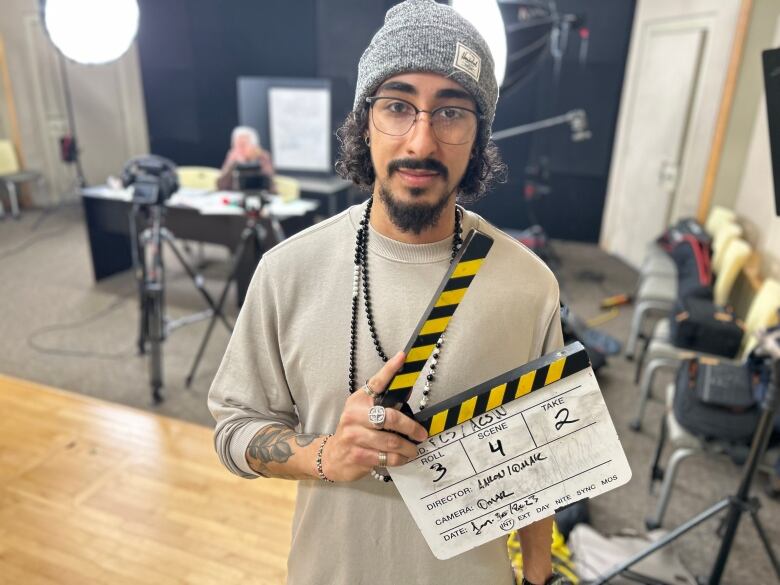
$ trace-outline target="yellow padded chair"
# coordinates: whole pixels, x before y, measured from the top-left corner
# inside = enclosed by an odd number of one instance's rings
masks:
[[[219,169],[209,167],[193,166],[181,166],[177,168],[177,173],[180,186],[195,189],[216,190],[217,186],[217,181],[221,174]]]
[[[17,184],[42,180],[42,175],[36,171],[25,171],[21,170],[14,146],[10,140],[0,139],[0,183],[4,184],[8,195],[12,217],[19,219],[20,214],[16,189]],[[5,217],[2,201],[0,201],[0,220]]]
[[[736,223],[737,219],[736,213],[732,210],[721,206],[713,206],[710,211],[705,222],[705,230],[710,234],[715,234],[724,222]]]
[[[276,193],[281,197],[282,201],[288,202],[299,198],[300,194],[300,184],[298,180],[290,177],[279,175],[274,175],[273,180]]]
[[[740,238],[731,238],[728,242],[722,254],[722,258],[713,289],[713,297],[716,304],[721,305],[726,305],[732,290],[735,281],[745,265],[753,250],[746,241]]]
[[[764,281],[750,305],[745,320],[745,330],[750,333],[766,328],[772,327],[778,324],[778,310],[780,310],[780,281],[769,277]],[[747,356],[757,343],[755,335],[750,334],[744,336],[740,356]]]
[[[725,221],[719,226],[717,231],[713,233],[712,246],[712,258],[711,267],[714,274],[717,275],[721,272],[725,253],[728,248],[731,241],[736,238],[740,238],[743,233],[742,227],[737,224],[730,221]]]

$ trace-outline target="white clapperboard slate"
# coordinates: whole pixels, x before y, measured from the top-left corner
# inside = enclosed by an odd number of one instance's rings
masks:
[[[547,355],[426,410],[415,417],[432,435],[418,446],[418,457],[403,466],[389,469],[393,480],[435,556],[440,559],[447,559],[553,514],[555,510],[586,498],[592,498],[627,483],[631,477],[631,471],[583,346],[578,341],[557,352]]]
[[[448,559],[550,515],[558,509],[583,499],[592,498],[629,482],[632,473],[583,346],[578,341],[413,415],[429,431],[429,439],[418,445],[418,457],[403,466],[387,469],[436,558]],[[379,401],[396,408],[406,399],[431,350],[429,327],[444,319],[436,312],[449,305],[449,316],[466,295],[463,288],[458,301],[444,300],[456,281],[478,278],[479,263],[489,259],[490,242],[484,234],[472,230],[407,346],[407,362]]]

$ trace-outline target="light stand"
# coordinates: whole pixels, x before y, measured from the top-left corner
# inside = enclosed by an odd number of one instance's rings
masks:
[[[61,160],[65,163],[74,165],[75,175],[72,188],[67,192],[74,197],[66,198],[64,194],[54,206],[50,205],[43,210],[31,229],[36,231],[48,216],[60,210],[67,205],[73,205],[78,204],[81,191],[87,184],[80,157],[80,153],[76,133],[76,125],[71,93],[70,83],[64,58],[59,51],[57,53],[65,101],[68,124],[69,134],[60,139],[69,141],[71,146],[67,149],[72,153],[71,157],[65,157],[66,148],[61,141]]]
[[[739,523],[743,513],[749,513],[774,570],[778,581],[780,581],[780,562],[773,550],[767,534],[757,515],[761,506],[759,499],[749,496],[751,486],[761,460],[766,450],[778,406],[778,384],[780,384],[780,326],[772,332],[764,332],[760,337],[759,344],[762,351],[770,357],[772,374],[765,398],[762,405],[762,414],[754,436],[739,486],[735,494],[727,497],[684,523],[650,546],[598,578],[590,585],[600,585],[608,582],[654,552],[666,546],[681,536],[726,509],[727,513],[723,520],[720,533],[721,544],[708,579],[698,581],[710,585],[719,585],[730,553]]]
[[[562,125],[568,124],[572,133],[571,138],[574,143],[590,139],[592,135],[588,127],[587,113],[581,109],[576,109],[563,114],[495,132],[491,137],[494,142]],[[532,224],[530,228],[538,239],[543,242],[541,249],[536,252],[551,265],[557,264],[557,256],[549,243],[546,233],[537,218],[529,199],[527,207]]]

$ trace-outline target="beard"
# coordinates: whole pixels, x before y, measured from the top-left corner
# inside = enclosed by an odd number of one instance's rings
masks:
[[[455,191],[445,191],[438,201],[432,204],[401,201],[395,197],[386,182],[381,182],[379,191],[379,195],[391,221],[401,232],[412,232],[418,236],[423,230],[436,225],[443,211],[447,206]],[[409,191],[414,196],[419,195],[423,190],[414,188]]]
[[[379,195],[391,221],[396,228],[403,232],[411,232],[418,235],[424,230],[435,226],[440,218],[443,211],[449,203],[457,188],[448,191],[446,187],[436,203],[431,204],[419,202],[404,202],[395,197],[389,185],[390,179],[395,171],[402,167],[409,168],[433,170],[439,172],[446,182],[448,174],[446,167],[437,161],[410,161],[394,161],[390,163],[388,177],[379,184]],[[426,189],[416,188],[409,188],[409,193],[415,198],[424,193]]]

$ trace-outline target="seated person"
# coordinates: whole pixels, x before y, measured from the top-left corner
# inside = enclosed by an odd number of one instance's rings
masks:
[[[237,185],[234,185],[233,168],[239,164],[259,163],[262,173],[271,179],[270,191],[275,191],[273,184],[274,171],[270,154],[261,148],[258,134],[253,128],[245,126],[238,126],[233,131],[231,137],[231,147],[227,154],[221,170],[221,175],[217,182],[217,189],[222,190],[237,190]]]

